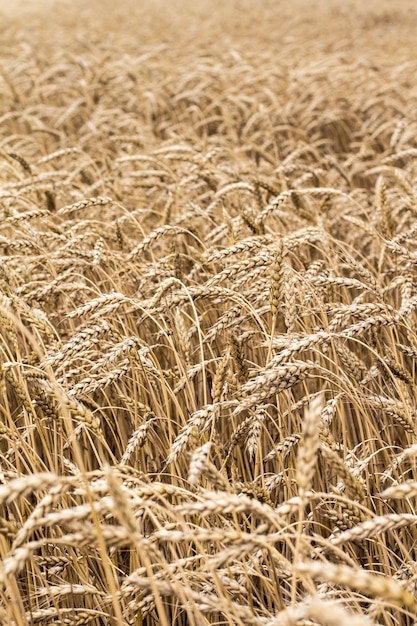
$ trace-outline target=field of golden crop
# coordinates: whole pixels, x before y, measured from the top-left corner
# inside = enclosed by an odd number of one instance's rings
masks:
[[[0,626],[372,626],[411,626],[417,623],[417,85],[416,2],[231,0],[56,1],[2,0],[0,16]]]

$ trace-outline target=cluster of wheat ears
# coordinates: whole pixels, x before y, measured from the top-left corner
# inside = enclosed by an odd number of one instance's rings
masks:
[[[0,53],[0,624],[9,626],[54,625],[167,626],[413,625],[417,619],[417,469],[417,316],[417,93],[406,11],[354,10],[344,13],[329,2],[316,27],[303,12],[285,15],[274,2],[243,1],[182,3],[182,10],[149,0],[136,13],[131,5],[127,20],[108,3],[105,11],[63,7],[54,14],[4,19]]]

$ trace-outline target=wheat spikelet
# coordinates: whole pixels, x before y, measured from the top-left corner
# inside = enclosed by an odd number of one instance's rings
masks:
[[[180,504],[176,507],[176,511],[182,515],[189,515],[198,514],[205,517],[217,513],[225,514],[230,513],[248,513],[259,514],[260,518],[268,521],[279,529],[284,522],[280,516],[288,511],[294,512],[294,505],[288,504],[280,509],[274,510],[270,506],[245,495],[225,494],[221,494],[217,492],[205,492],[203,502],[188,502]],[[299,501],[296,506],[299,507]]]
[[[106,355],[101,358],[91,367],[90,372],[95,373],[103,369],[107,366],[116,363],[121,356],[130,355],[134,358],[137,353],[141,354],[141,342],[137,337],[131,336],[133,337],[126,337],[120,342],[113,345]]]
[[[10,502],[18,498],[23,497],[35,490],[41,489],[45,489],[59,482],[59,478],[55,475],[47,473],[32,474],[34,475],[23,476],[10,481],[5,484],[0,485],[0,503]]]
[[[13,391],[14,395],[21,405],[24,410],[30,415],[32,413],[33,407],[30,399],[28,387],[26,385],[20,370],[20,363],[8,362],[2,363],[2,369],[1,373],[4,378],[3,383],[7,382]],[[4,390],[6,389],[6,385],[4,385]]]
[[[389,467],[385,470],[381,477],[382,483],[385,483],[392,475],[395,470],[406,460],[412,458],[417,455],[417,444],[413,444],[413,445],[405,449],[399,454],[393,458],[391,462]]]
[[[182,377],[179,381],[174,388],[174,393],[177,394],[181,391],[186,387],[188,381],[191,381],[196,378],[197,375],[206,369],[211,362],[211,360],[205,360],[200,363],[198,363],[186,371],[186,376]]]
[[[292,450],[294,446],[298,444],[301,438],[301,434],[297,434],[295,435],[290,435],[280,442],[281,443],[276,444],[274,449],[268,453],[268,454],[264,459],[265,462],[275,458],[281,453],[283,453],[284,457]]]
[[[102,434],[100,417],[98,415],[94,415],[90,409],[81,402],[67,394],[60,393],[55,397],[60,404],[60,407],[63,407],[68,410],[70,415],[77,421],[96,432],[96,434],[100,436]]]
[[[32,173],[32,169],[31,167],[25,158],[18,154],[11,152],[7,152],[7,156],[13,159],[19,163],[25,171],[29,173],[30,176]]]
[[[306,350],[310,350],[318,346],[322,345],[324,350],[326,347],[328,342],[331,338],[330,334],[324,331],[319,331],[319,332],[299,338],[298,337],[288,343],[285,349],[271,359],[271,365],[278,366],[289,361],[300,352]]]
[[[232,433],[230,438],[230,442],[227,449],[227,453],[225,458],[225,462],[228,461],[235,447],[239,445],[246,440],[250,429],[256,419],[256,415],[250,415],[238,425]]]
[[[64,215],[75,211],[79,211],[86,208],[96,206],[104,206],[113,202],[113,200],[109,197],[102,197],[98,197],[88,198],[63,207],[57,211],[57,215]]]
[[[283,241],[280,239],[276,250],[273,265],[273,270],[271,280],[270,305],[271,311],[273,315],[276,315],[280,306],[283,293],[283,289],[285,273],[283,264],[284,254],[284,248]]]
[[[361,501],[365,499],[365,495],[364,486],[359,478],[355,476],[336,452],[327,446],[323,445],[320,450],[332,468],[333,467],[342,480],[346,488],[350,491],[353,496]]]
[[[345,585],[359,590],[366,594],[380,596],[385,600],[406,608],[412,611],[416,610],[416,599],[392,578],[381,576],[355,568],[343,565],[338,565],[328,562],[305,561],[296,565],[297,569],[300,574],[304,574],[314,578],[323,579],[331,583],[336,584]]]
[[[18,348],[17,335],[17,320],[13,314],[11,307],[11,299],[1,294],[0,297],[0,319],[2,323],[2,326],[10,338],[14,351],[17,352]]]
[[[396,319],[389,314],[379,315],[370,317],[355,324],[349,326],[339,333],[339,336],[349,338],[359,337],[361,335],[369,331],[369,330],[376,329],[380,326],[389,326],[395,323]]]
[[[334,343],[335,350],[342,365],[349,373],[353,379],[360,383],[368,378],[369,371],[361,359],[351,350],[341,342],[336,340]]]
[[[168,224],[157,229],[156,229],[143,239],[143,241],[139,244],[129,253],[128,257],[128,261],[133,261],[137,257],[151,245],[157,241],[163,236],[168,233],[171,234],[182,234],[187,232],[185,229]]]
[[[93,300],[84,304],[78,308],[68,314],[68,318],[72,318],[87,314],[88,313],[92,314],[101,309],[109,306],[110,305],[114,305],[118,307],[125,303],[131,303],[131,300],[126,296],[120,293],[114,292],[109,294],[104,294]]]
[[[156,420],[153,416],[151,418],[152,413],[148,413],[149,418],[140,426],[134,431],[130,437],[122,456],[120,460],[120,465],[127,465],[135,451],[140,448],[144,445],[149,434],[149,431],[153,426]]]
[[[211,278],[207,281],[206,286],[208,289],[213,287],[224,281],[233,279],[238,275],[242,273],[245,275],[245,280],[249,279],[247,273],[259,268],[263,269],[270,264],[270,259],[267,253],[263,253],[258,255],[253,256],[249,259],[238,262],[226,268]]]
[[[259,445],[259,441],[262,429],[264,422],[267,417],[267,414],[265,410],[260,409],[257,413],[254,418],[249,425],[248,430],[246,442],[246,448],[250,460],[253,460],[256,454]]]
[[[306,602],[305,611],[305,617],[315,621],[326,626],[371,626],[375,624],[370,617],[361,612],[357,613],[346,609],[337,602],[322,598],[317,595]]]
[[[114,500],[114,509],[118,518],[125,527],[132,538],[137,538],[139,533],[138,532],[137,525],[127,498],[127,496],[124,491],[121,483],[116,475],[112,472],[111,468],[107,468],[106,473],[106,479],[112,499]]]
[[[7,217],[7,222],[12,225],[16,225],[20,222],[23,222],[42,217],[48,215],[48,209],[32,209],[34,210],[24,212],[24,213],[14,215]]]
[[[284,285],[284,300],[285,304],[284,311],[284,316],[286,328],[288,333],[293,334],[297,315],[296,310],[297,280],[295,276],[286,277]]]
[[[409,527],[417,523],[417,515],[405,514],[391,514],[374,518],[367,520],[356,526],[345,531],[332,539],[333,545],[340,545],[347,542],[354,541],[360,541],[371,538],[378,534],[399,528],[405,527]]]
[[[360,515],[357,510],[356,510],[351,507],[341,507],[339,508],[334,508],[330,509],[328,508],[322,511],[324,516],[332,522],[338,530],[345,531],[353,527],[357,527],[354,525],[360,524],[363,520],[363,516]],[[336,534],[336,540],[339,535],[340,534]],[[335,528],[333,528],[333,532],[335,533]]]
[[[387,189],[384,181],[382,176],[380,176],[377,181],[375,191],[376,199],[376,203],[380,213],[380,228],[382,236],[387,239],[392,239],[393,230],[391,218],[390,213],[390,209],[389,204],[387,198]]]
[[[179,455],[183,453],[187,446],[192,445],[195,440],[198,439],[201,434],[206,431],[216,414],[216,405],[209,405],[204,408],[194,413],[191,417],[189,421],[184,427],[172,445],[166,464],[168,465],[176,461]]]
[[[42,333],[45,333],[49,338],[56,339],[56,332],[46,315],[42,310],[29,307],[22,299],[13,294],[11,297],[11,301],[23,319],[31,324]]]
[[[189,364],[190,362],[190,352],[191,348],[189,338],[188,331],[185,324],[184,318],[180,311],[176,308],[174,315],[174,319],[179,341],[180,347],[185,358],[186,363]]]
[[[242,397],[240,404],[234,413],[237,414],[254,406],[286,389],[291,387],[308,376],[316,367],[311,363],[295,362],[278,366],[268,370],[253,379],[251,379],[241,387],[240,394]]]
[[[417,496],[417,483],[413,481],[408,481],[402,484],[394,485],[386,489],[380,494],[382,498],[386,499],[411,498]]]
[[[303,497],[306,491],[310,490],[312,483],[314,471],[314,467],[317,461],[317,453],[320,441],[320,429],[319,427],[321,414],[323,407],[323,400],[321,396],[318,396],[311,401],[309,408],[306,412],[304,418],[301,438],[298,446],[296,480],[300,496]]]
[[[218,334],[222,333],[226,329],[236,321],[238,320],[241,315],[242,311],[242,305],[238,305],[233,307],[227,311],[214,323],[205,337],[205,342],[210,342],[214,340]]]
[[[409,357],[416,360],[417,358],[417,349],[411,346],[406,345],[402,344],[397,344],[397,348],[404,354]]]
[[[93,345],[98,343],[102,335],[110,332],[110,328],[108,324],[105,320],[101,320],[101,321],[83,328],[56,352],[47,357],[46,361],[48,365],[55,366],[61,362],[64,364],[69,362],[75,356],[80,357],[82,353],[88,349]]]
[[[188,478],[189,482],[193,485],[197,485],[199,481],[200,477],[205,471],[208,464],[208,459],[210,452],[211,446],[211,442],[207,442],[201,446],[194,451],[191,459],[189,473]]]
[[[236,375],[238,380],[241,384],[245,383],[248,379],[249,374],[249,370],[244,356],[242,342],[235,335],[231,335],[230,340],[230,353],[232,358],[235,365]]]
[[[93,254],[93,259],[92,264],[97,267],[100,263],[103,255],[104,244],[104,240],[101,238],[99,238],[96,243],[94,247]]]
[[[27,620],[31,620],[35,623],[57,623],[50,621],[54,618],[59,619],[61,614],[64,624],[70,624],[73,626],[86,626],[95,620],[99,619],[102,614],[102,610],[89,609],[61,608],[58,610],[54,608],[50,608],[46,609],[42,609],[29,613],[25,616]]]
[[[34,509],[31,514],[19,530],[14,539],[12,546],[12,550],[16,550],[21,547],[26,543],[30,535],[40,526],[45,526],[51,523],[50,518],[54,519],[54,514],[50,511],[60,500],[63,494],[69,489],[70,485],[63,483],[59,483],[56,486],[51,488]],[[55,517],[63,522],[69,513],[71,520],[76,519],[76,515],[74,509],[67,511],[60,511],[57,515],[55,512]],[[88,509],[82,515],[88,514]]]
[[[214,376],[213,381],[211,392],[212,398],[212,402],[214,405],[220,402],[222,397],[226,380],[227,370],[229,363],[229,359],[230,357],[228,351],[225,352],[219,363]]]
[[[202,257],[205,263],[217,263],[231,256],[238,254],[251,254],[273,242],[273,237],[265,235],[267,236],[253,236],[248,239],[239,240],[232,246],[227,247],[223,250],[216,250],[213,252],[204,253]]]
[[[81,398],[90,395],[97,390],[104,389],[108,386],[116,382],[127,374],[131,368],[131,363],[128,358],[121,361],[110,371],[100,377],[92,376],[88,376],[72,386],[68,393],[69,396]]]
[[[331,332],[335,332],[339,331],[341,326],[343,326],[348,322],[350,317],[356,318],[357,317],[365,319],[373,315],[386,314],[391,313],[393,316],[395,313],[394,309],[384,303],[364,303],[360,304],[356,304],[343,307],[339,307],[335,310],[335,314],[329,326]]]

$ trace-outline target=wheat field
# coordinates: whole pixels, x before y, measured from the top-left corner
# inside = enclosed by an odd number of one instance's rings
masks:
[[[207,626],[410,626],[417,623],[417,392],[417,86],[416,9],[413,2],[378,2],[214,0],[156,0],[37,2],[4,0],[0,10],[0,620],[1,626]]]

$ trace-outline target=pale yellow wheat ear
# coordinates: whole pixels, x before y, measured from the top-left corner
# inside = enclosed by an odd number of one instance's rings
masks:
[[[305,608],[308,618],[326,626],[371,626],[376,623],[369,617],[362,613],[353,612],[346,609],[338,602],[326,599],[326,597],[321,597],[317,594],[305,603]]]
[[[209,461],[209,457],[212,444],[211,442],[207,442],[201,446],[194,451],[192,457],[190,465],[188,480],[192,485],[196,485],[198,483],[201,476],[205,471],[208,465]]]
[[[270,344],[268,352],[267,361],[271,360],[272,350],[272,341],[274,336],[277,323],[277,317],[279,313],[284,294],[284,284],[285,274],[284,255],[285,251],[284,247],[284,243],[282,239],[280,239],[274,254],[271,279],[270,292],[270,307],[272,315],[271,334]]]
[[[320,445],[320,429],[321,415],[324,404],[324,398],[322,394],[312,399],[308,408],[305,412],[302,427],[301,438],[298,447],[297,460],[296,481],[300,497],[303,498],[307,492],[311,489],[313,481],[317,459],[318,450]]]
[[[295,479],[299,495],[298,500],[298,513],[297,536],[294,551],[295,560],[302,560],[305,556],[306,546],[303,535],[303,521],[305,513],[305,509],[308,503],[308,495],[312,487],[318,458],[318,452],[320,445],[321,417],[324,404],[324,395],[320,394],[312,399],[304,413],[301,435],[298,446],[297,453]],[[296,582],[294,573],[293,586],[293,595],[295,592]]]
[[[215,373],[214,377],[211,391],[213,404],[219,403],[222,397],[224,391],[224,387],[226,382],[227,369],[229,364],[229,355],[227,351],[221,358]]]
[[[300,574],[310,576],[314,579],[323,580],[330,583],[337,584],[362,591],[365,595],[372,596],[377,596],[381,600],[389,604],[391,603],[415,612],[417,607],[417,602],[414,596],[407,591],[394,579],[349,567],[349,566],[320,561],[306,561],[297,565],[297,569]]]

